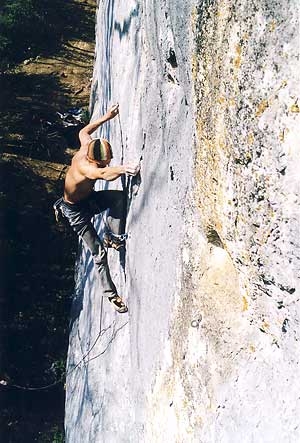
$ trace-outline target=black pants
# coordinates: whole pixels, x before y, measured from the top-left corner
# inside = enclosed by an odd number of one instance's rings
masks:
[[[103,292],[103,296],[111,297],[117,294],[117,290],[111,278],[107,260],[107,253],[91,221],[91,217],[108,209],[107,223],[108,229],[112,234],[119,235],[124,234],[125,224],[125,200],[123,191],[108,190],[103,191],[93,191],[91,195],[86,199],[78,203],[74,204],[68,203],[61,198],[54,204],[54,208],[62,213],[76,233],[81,237],[91,252],[95,266],[99,274],[100,282]]]

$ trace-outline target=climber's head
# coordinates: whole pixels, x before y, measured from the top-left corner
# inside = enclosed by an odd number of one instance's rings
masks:
[[[100,138],[102,139],[95,139],[90,142],[88,146],[88,150],[87,157],[89,161],[96,163],[100,167],[104,167],[108,165],[113,157],[112,150],[111,146],[108,140],[104,139]]]

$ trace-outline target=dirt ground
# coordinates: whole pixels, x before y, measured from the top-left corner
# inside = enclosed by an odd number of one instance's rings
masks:
[[[74,234],[56,225],[52,209],[53,202],[61,196],[65,173],[71,158],[78,145],[78,132],[83,123],[74,126],[64,127],[58,113],[65,113],[71,108],[82,108],[83,120],[88,119],[88,108],[94,56],[95,1],[70,0],[66,3],[74,19],[73,27],[67,29],[60,46],[55,53],[44,54],[25,60],[12,70],[0,76],[1,99],[0,104],[0,250],[1,279],[0,286],[0,377],[8,382],[8,386],[1,389],[1,408],[3,412],[0,422],[1,437],[7,442],[21,442],[35,441],[42,442],[63,441],[64,390],[63,383],[53,389],[33,393],[25,388],[44,386],[60,378],[63,374],[68,340],[68,319],[74,281],[74,265],[77,249],[77,240]],[[12,385],[20,385],[26,389],[17,389]]]
[[[56,52],[26,59],[12,70],[0,76],[1,98],[0,107],[1,115],[0,119],[1,127],[0,132],[1,152],[18,154],[34,159],[35,157],[52,161],[56,161],[58,156],[57,152],[42,152],[40,140],[46,121],[59,125],[59,118],[57,112],[64,113],[70,108],[82,108],[86,113],[88,109],[94,54],[94,28],[95,2],[91,0],[82,1],[74,0],[68,2],[79,8],[86,18],[79,23],[79,28],[75,27],[72,33],[68,32],[66,38],[62,37],[62,43]],[[75,147],[72,137],[68,136],[62,150]],[[64,160],[62,151],[60,161]]]

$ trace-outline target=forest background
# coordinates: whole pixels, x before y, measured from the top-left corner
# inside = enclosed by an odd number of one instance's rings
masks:
[[[39,442],[64,442],[63,422],[64,418],[64,376],[69,327],[69,317],[74,281],[74,263],[76,259],[77,240],[73,234],[55,223],[52,207],[53,202],[61,196],[64,176],[71,158],[78,145],[77,133],[88,117],[88,106],[94,55],[94,26],[95,4],[94,0],[2,0],[0,7],[0,250],[0,360],[1,396],[0,439],[6,443]],[[79,119],[73,118],[76,113],[81,115]]]

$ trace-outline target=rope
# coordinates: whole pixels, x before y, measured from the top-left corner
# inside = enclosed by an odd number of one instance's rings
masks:
[[[91,353],[98,341],[100,337],[112,327],[112,325],[102,330],[102,324],[103,302],[103,297],[101,297],[101,302],[99,320],[99,332],[96,338],[93,343],[88,350],[82,357],[78,363],[72,368],[64,372],[59,379],[54,382],[50,384],[38,387],[24,386],[16,384],[12,384],[5,380],[0,380],[0,385],[5,386],[13,387],[17,389],[28,391],[39,391],[48,389],[53,387],[59,384],[64,380],[67,375],[69,375],[78,368],[81,363],[85,361],[86,357]],[[124,327],[125,327],[128,322],[124,323],[117,331],[115,331],[111,339],[105,349],[100,353],[95,356],[91,357],[86,363],[87,363],[98,358],[105,353],[113,341],[119,331]]]
[[[124,143],[122,127],[121,123],[120,114],[118,114],[119,129],[120,133],[121,147],[121,155],[120,164],[123,165],[124,163]],[[127,199],[129,184],[130,176],[127,177],[127,183],[126,180],[126,174],[125,174],[121,176],[121,178],[122,186],[125,197]]]
[[[120,114],[118,114],[118,118],[120,134],[121,144],[121,165],[123,165],[124,159],[124,150],[123,133],[121,123]]]
[[[86,357],[91,353],[97,343],[99,339],[111,326],[102,331],[102,323],[103,301],[103,297],[101,297],[101,301],[99,321],[99,332],[96,338],[91,346],[78,363],[72,368],[67,371],[64,371],[60,378],[54,382],[50,384],[38,387],[26,386],[15,384],[11,384],[5,380],[0,380],[0,385],[5,386],[13,387],[17,389],[28,391],[39,391],[48,389],[53,387],[59,384],[64,380],[66,376],[70,374],[77,369],[82,362],[85,362]],[[102,352],[95,356],[89,359],[86,363],[96,359],[105,353],[114,339],[116,335],[128,322],[126,322],[116,331],[114,333],[111,339],[106,347]],[[118,113],[118,119],[120,132],[121,146],[121,165],[123,165],[124,159],[124,148],[123,133],[121,123],[120,116]],[[126,175],[121,177],[123,190],[127,199],[128,189],[129,189],[130,177],[128,177],[126,184]],[[59,180],[66,167],[65,165],[60,172]],[[125,269],[123,269],[125,280],[126,282],[126,276]],[[123,234],[124,239],[127,238],[127,234]],[[108,254],[108,247],[106,251]]]

